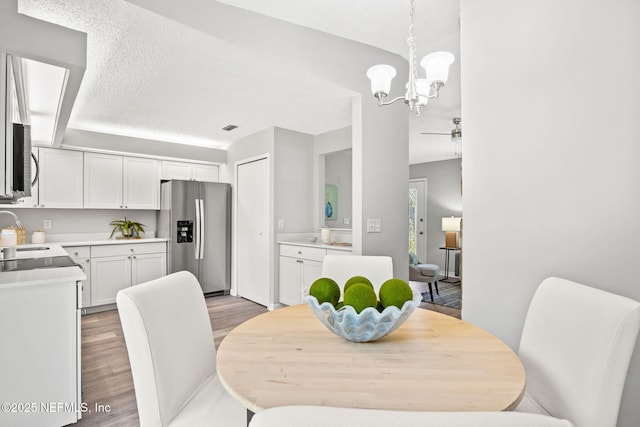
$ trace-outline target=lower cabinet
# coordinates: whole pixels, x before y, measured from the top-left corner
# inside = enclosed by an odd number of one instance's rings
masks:
[[[77,263],[82,265],[88,278],[84,285],[83,306],[89,307],[115,303],[115,298],[118,291],[122,289],[161,277],[166,275],[166,244],[162,242],[148,243],[99,245],[88,247],[70,247],[66,249],[69,254]],[[84,248],[90,249],[90,255],[83,251]],[[86,262],[88,268],[83,267]]]
[[[279,269],[279,300],[281,304],[292,305],[303,303],[303,297],[308,295],[309,289],[311,285],[314,281],[322,276],[322,261],[327,253],[345,255],[351,255],[351,252],[345,251],[328,250],[323,248],[316,248],[285,244],[280,244]]]
[[[91,304],[91,263],[90,246],[82,246],[80,247],[74,247],[66,248],[66,250],[69,255],[82,269],[86,276],[86,280],[82,284],[83,288],[82,297],[82,308],[89,307]]]

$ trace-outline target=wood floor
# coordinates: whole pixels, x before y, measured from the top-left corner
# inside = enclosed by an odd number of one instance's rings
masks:
[[[103,312],[82,316],[82,372],[83,400],[92,411],[84,414],[78,425],[85,426],[135,426],[139,424],[135,397],[128,356],[117,310]],[[236,326],[248,319],[267,311],[264,307],[239,297],[225,296],[207,297],[207,304],[214,334],[216,349],[224,337]],[[420,307],[441,312],[459,318],[461,311],[429,303],[422,303]],[[109,411],[95,412],[96,405],[108,406]]]

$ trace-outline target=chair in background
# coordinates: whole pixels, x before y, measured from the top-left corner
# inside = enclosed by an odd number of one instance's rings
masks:
[[[328,426],[337,427],[488,427],[573,427],[571,422],[543,415],[512,412],[435,412],[399,411],[327,407],[311,406],[287,406],[268,409],[254,414],[249,427],[279,427],[283,426],[312,427]]]
[[[627,371],[640,326],[640,303],[621,296],[566,280],[552,277],[544,280],[535,293],[527,314],[520,342],[519,355],[525,368],[527,381],[525,396],[515,411],[546,414],[568,419],[577,427],[615,427]]]
[[[216,352],[210,320],[202,290],[195,276],[188,272],[183,271],[119,291],[116,299],[130,361],[141,426],[200,426],[209,425],[232,426],[246,426],[246,409],[227,393],[219,381],[216,371]]]
[[[432,284],[435,285],[436,292],[439,296],[438,281],[440,270],[439,265],[421,263],[414,253],[409,252],[409,280],[411,281],[426,282],[428,285],[431,302],[434,302]]]
[[[325,255],[322,267],[322,276],[331,278],[336,281],[341,288],[348,279],[354,276],[363,276],[368,278],[372,283],[377,294],[381,285],[387,280],[393,278],[393,265],[392,258],[387,256],[369,256],[339,255]]]

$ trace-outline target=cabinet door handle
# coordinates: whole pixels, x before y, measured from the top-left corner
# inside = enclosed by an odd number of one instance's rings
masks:
[[[297,263],[303,263],[303,260],[296,260]]]
[[[131,258],[136,259],[136,256],[135,255]]]

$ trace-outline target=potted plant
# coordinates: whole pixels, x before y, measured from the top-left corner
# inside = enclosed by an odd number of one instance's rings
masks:
[[[129,220],[125,217],[125,219],[115,220],[110,223],[114,227],[109,238],[111,239],[116,231],[120,231],[122,237],[116,237],[116,239],[120,238],[124,239],[141,238],[140,233],[144,234],[144,229],[145,225],[138,222],[133,221]]]

